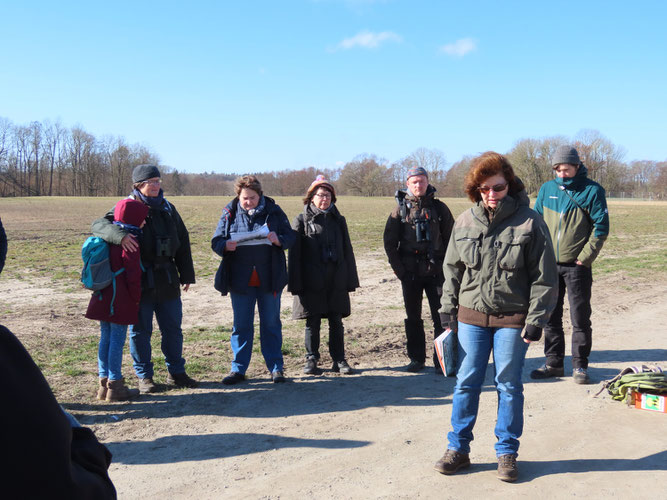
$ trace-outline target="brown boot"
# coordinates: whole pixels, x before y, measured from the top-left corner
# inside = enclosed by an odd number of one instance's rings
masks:
[[[120,378],[122,379],[116,380],[109,380],[107,383],[107,388],[106,401],[121,401],[128,400],[135,397],[139,396],[139,390],[135,389],[129,389],[124,383],[124,379]]]
[[[107,380],[109,380],[105,377],[106,378],[99,378],[99,386],[97,392],[97,399],[100,400],[105,400],[107,395]]]

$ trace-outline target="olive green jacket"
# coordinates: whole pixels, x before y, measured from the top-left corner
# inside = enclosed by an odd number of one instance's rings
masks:
[[[527,312],[526,323],[541,328],[545,326],[556,304],[557,294],[557,269],[552,246],[546,226],[540,215],[529,208],[528,198],[523,190],[515,195],[508,195],[500,201],[491,223],[481,202],[461,214],[456,220],[445,257],[444,268],[445,280],[441,302],[441,312],[455,316],[459,305],[486,314],[498,314],[520,312]]]

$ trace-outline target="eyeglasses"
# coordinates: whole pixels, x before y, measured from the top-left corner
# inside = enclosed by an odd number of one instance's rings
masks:
[[[143,181],[143,184],[154,185],[160,185],[162,181],[161,179],[157,179],[153,180],[149,180]]]
[[[328,199],[332,197],[333,196],[329,193],[318,193],[313,196],[315,196],[324,199]]]
[[[497,184],[489,187],[487,186],[479,186],[478,189],[481,193],[485,193],[485,194],[492,190],[493,191],[497,193],[504,191],[507,188],[508,184],[506,183],[500,183],[502,184]]]

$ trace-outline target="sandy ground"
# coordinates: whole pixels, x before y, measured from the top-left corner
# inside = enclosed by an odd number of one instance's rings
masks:
[[[496,461],[493,447],[496,400],[489,365],[471,452],[472,468],[453,476],[442,476],[432,466],[445,450],[454,380],[434,374],[432,366],[417,375],[405,372],[404,339],[386,324],[401,325],[403,314],[400,308],[380,307],[386,303],[400,304],[400,287],[379,254],[360,260],[362,288],[353,294],[353,315],[345,321],[348,340],[364,336],[357,349],[348,349],[348,357],[358,374],[344,377],[326,370],[321,376],[310,377],[300,374],[300,362],[287,367],[287,384],[272,384],[255,357],[250,381],[229,389],[218,380],[204,381],[198,389],[169,391],[145,396],[130,404],[72,403],[63,405],[93,429],[114,454],[110,472],[121,499],[180,498],[497,498],[512,495],[519,498],[657,498],[667,489],[667,415],[632,409],[605,396],[594,398],[599,384],[580,386],[571,382],[569,346],[565,378],[543,382],[530,381],[527,374],[543,362],[543,342],[530,346],[525,372],[525,427],[519,456],[520,478],[516,484],[506,484],[495,478]],[[629,364],[652,363],[667,367],[667,285],[618,276],[599,279],[594,286],[594,346],[589,372],[595,382],[608,379]],[[0,285],[3,309],[13,311],[5,324],[24,337],[57,328],[66,328],[75,336],[85,300],[85,294],[62,294],[46,285],[4,280]],[[207,282],[194,287],[184,298],[185,325],[216,324],[231,320],[229,298],[222,299]],[[284,297],[285,308],[292,300]]]

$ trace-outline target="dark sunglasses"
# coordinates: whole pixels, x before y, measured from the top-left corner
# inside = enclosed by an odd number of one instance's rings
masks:
[[[482,186],[478,187],[478,190],[482,193],[487,193],[491,190],[492,190],[497,193],[504,191],[507,187],[508,185],[507,183],[503,183],[501,184],[497,184],[493,186],[488,187],[486,186]]]

